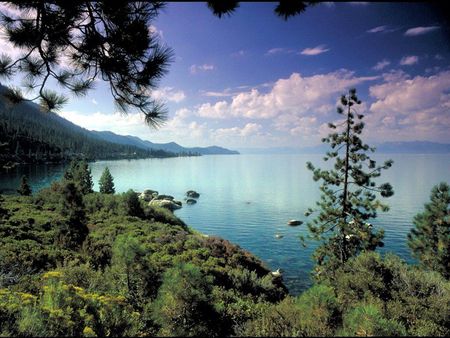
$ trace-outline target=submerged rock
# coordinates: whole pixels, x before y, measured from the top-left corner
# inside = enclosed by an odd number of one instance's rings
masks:
[[[190,190],[186,192],[186,196],[190,198],[199,198],[200,194],[198,192],[191,190]]]
[[[304,222],[297,220],[289,220],[287,223],[288,225],[293,226],[301,225]]]
[[[189,198],[187,199],[186,200],[186,204],[190,205],[195,204],[198,202],[194,199]]]

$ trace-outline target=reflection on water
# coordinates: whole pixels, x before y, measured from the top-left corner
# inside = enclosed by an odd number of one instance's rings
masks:
[[[186,205],[175,213],[192,227],[207,234],[220,236],[227,239],[260,257],[270,269],[284,268],[284,279],[291,292],[295,294],[310,285],[309,272],[312,267],[311,255],[316,243],[310,243],[306,249],[301,246],[298,236],[307,234],[305,225],[290,227],[285,223],[290,219],[305,220],[304,213],[319,197],[318,183],[312,180],[312,174],[304,167],[307,161],[324,168],[321,155],[220,155],[185,158],[103,161],[90,164],[95,184],[94,190],[98,190],[98,181],[104,168],[108,166],[113,176],[117,192],[123,192],[131,188],[138,192],[149,188],[182,200],[186,190],[197,190],[201,195],[196,205]],[[394,166],[382,174],[380,182],[391,182],[396,195],[384,200],[392,207],[388,213],[381,213],[372,224],[385,228],[385,246],[380,252],[393,251],[405,259],[411,260],[406,243],[406,235],[412,225],[413,216],[422,210],[424,203],[428,201],[431,188],[441,181],[449,181],[450,156],[443,154],[422,155],[383,154],[375,156],[377,160],[394,159]],[[43,187],[62,175],[64,166],[42,166],[20,166],[0,178],[0,189],[17,189],[22,174],[28,175],[34,191]],[[284,234],[283,238],[276,238],[275,233]]]

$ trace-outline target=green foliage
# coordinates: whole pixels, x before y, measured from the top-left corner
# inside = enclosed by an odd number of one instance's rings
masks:
[[[385,318],[382,313],[381,309],[377,306],[373,304],[364,304],[357,306],[344,316],[343,323],[343,329],[339,334],[349,336],[402,336],[406,335],[406,331],[402,324],[399,323],[394,320]]]
[[[141,203],[138,197],[137,193],[130,189],[125,193],[123,195],[123,204],[126,214],[130,215],[131,216],[141,217],[141,219],[144,215],[144,211],[141,205]]]
[[[99,183],[99,189],[100,193],[109,194],[114,194],[115,192],[113,178],[107,166],[105,168],[100,178]]]
[[[180,334],[235,335],[241,332],[246,321],[255,318],[266,304],[281,300],[286,296],[287,291],[280,278],[273,278],[267,268],[254,256],[229,242],[215,237],[207,237],[192,231],[169,210],[144,205],[132,190],[124,194],[81,193],[72,174],[77,172],[78,164],[72,164],[64,179],[39,192],[32,198],[21,196],[7,196],[2,203],[4,210],[0,224],[0,288],[7,288],[8,298],[0,298],[6,309],[0,309],[0,333],[7,335],[45,336],[50,335],[157,335]],[[31,294],[34,303],[24,307],[19,293]],[[170,317],[181,310],[181,318]],[[46,271],[50,274],[43,280],[42,273]]]
[[[134,237],[129,234],[125,234],[117,236],[112,249],[112,277],[115,278],[115,283],[121,284],[125,287],[119,287],[119,291],[123,291],[130,303],[136,308],[142,308],[144,304],[155,297],[159,286],[159,277],[153,268],[145,258],[147,251],[141,243]]]
[[[144,206],[133,191],[123,194],[82,193],[70,179],[54,184],[31,198],[23,196],[5,196],[2,205],[4,209],[0,224],[0,334],[10,336],[48,336],[63,335],[106,336],[110,335],[133,336],[180,335],[233,336],[319,336],[354,335],[418,335],[449,336],[450,283],[438,273],[407,265],[396,256],[388,255],[384,258],[369,250],[349,259],[330,274],[324,274],[320,284],[316,284],[298,297],[288,296],[281,278],[274,278],[260,260],[228,241],[215,237],[207,237],[191,230],[169,210]]]
[[[167,270],[164,274],[162,284],[158,292],[158,296],[155,301],[153,315],[155,321],[161,328],[160,332],[162,335],[175,336],[220,336],[220,332],[217,332],[214,328],[218,319],[218,315],[211,303],[211,279],[204,275],[199,268],[191,264],[181,264]]]
[[[356,310],[354,314],[349,315],[354,309],[363,305],[375,306],[380,315],[376,315],[371,309],[374,321],[379,323],[371,327],[366,325],[366,329],[381,330],[379,325],[386,324],[388,328],[401,333],[404,327],[407,335],[416,335],[420,332],[426,332],[430,335],[444,336],[449,334],[450,321],[448,315],[450,311],[450,283],[437,273],[424,271],[407,265],[396,256],[388,255],[384,260],[378,253],[368,252],[351,259],[346,264],[335,271],[335,277],[325,281],[334,288],[342,312],[351,319],[359,316],[367,310],[362,309]],[[394,321],[384,323],[384,318]],[[344,334],[352,335],[351,331]],[[344,326],[348,328],[349,321]]]
[[[67,100],[64,96],[47,89],[49,79],[53,79],[72,94],[78,96],[84,96],[93,88],[95,79],[100,78],[108,82],[116,105],[121,111],[126,112],[131,108],[135,108],[144,114],[146,122],[152,126],[157,126],[164,121],[166,113],[163,105],[151,98],[149,94],[157,85],[158,81],[168,70],[168,66],[173,58],[173,51],[160,43],[156,35],[148,30],[148,26],[157,15],[163,4],[159,2],[125,3],[112,6],[109,2],[102,1],[81,3],[76,2],[52,3],[39,3],[13,1],[11,5],[20,13],[16,19],[1,12],[1,21],[8,39],[14,46],[22,49],[25,53],[14,60],[2,57],[0,61],[0,76],[10,78],[19,73],[23,74],[25,88],[36,92],[33,100],[40,100],[42,108],[46,111],[60,109]],[[72,62],[61,67],[62,55]],[[21,98],[20,93],[12,97],[17,101]]]
[[[82,194],[85,195],[93,192],[93,184],[91,172],[89,166],[85,160],[81,160],[73,159],[64,174],[64,178],[66,181],[70,181],[74,183]]]
[[[88,233],[88,229],[86,225],[86,216],[82,196],[75,183],[68,181],[70,182],[64,184],[62,188],[61,205],[61,215],[66,216],[68,221],[60,229],[60,242],[64,245],[71,247],[75,247],[81,245]]]
[[[332,335],[335,328],[340,322],[340,316],[339,305],[333,290],[332,288],[324,285],[315,285],[298,297],[297,306],[301,313],[299,320],[300,326],[303,332],[308,336],[327,336]]]
[[[443,182],[433,188],[431,194],[430,203],[425,204],[425,211],[416,215],[413,222],[415,226],[408,235],[408,244],[411,249],[413,254],[420,262],[423,267],[441,273],[445,278],[450,279],[450,188],[447,183]]]
[[[80,157],[99,160],[106,159],[174,157],[178,154],[161,150],[147,150],[132,146],[108,142],[91,135],[81,128],[67,124],[65,120],[59,118],[53,113],[42,112],[38,107],[32,104],[9,104],[7,100],[3,100],[0,94],[0,165],[5,164],[9,161],[20,163],[62,163],[74,158]],[[0,91],[9,92],[8,88],[0,86]],[[183,154],[188,156],[193,154]]]
[[[287,297],[282,301],[275,305],[269,303],[265,304],[261,311],[255,315],[253,320],[247,321],[242,331],[242,336],[261,337],[291,337],[304,336],[306,335],[300,324],[302,313],[296,305],[296,300],[291,297]]]
[[[18,190],[17,191],[20,195],[25,196],[30,196],[32,193],[31,187],[29,186],[27,176],[25,175],[23,175],[21,179],[20,185]]]
[[[318,215],[308,225],[310,237],[322,243],[315,252],[314,257],[317,263],[316,270],[316,277],[320,279],[326,274],[330,273],[350,258],[365,250],[373,250],[378,246],[382,246],[383,230],[375,232],[372,227],[367,221],[376,217],[378,208],[385,211],[389,208],[376,199],[375,192],[379,192],[382,197],[388,197],[393,195],[392,187],[388,182],[377,186],[373,179],[381,176],[381,170],[391,168],[392,160],[385,161],[383,165],[377,166],[367,153],[375,149],[363,143],[359,136],[363,131],[364,123],[360,121],[364,116],[354,107],[362,102],[357,98],[355,89],[351,89],[348,94],[341,97],[341,106],[337,110],[338,114],[343,115],[344,120],[336,124],[330,123],[330,129],[336,129],[342,126],[342,131],[332,133],[321,141],[330,144],[332,150],[327,153],[323,160],[334,160],[334,169],[324,170],[315,167],[308,161],[307,168],[313,172],[315,181],[322,180],[321,190],[322,194],[320,201],[316,202],[317,210],[309,209],[306,215],[310,215],[313,211],[318,211]]]
[[[309,7],[315,5],[316,3],[312,1],[280,1],[277,5],[274,10],[274,12],[277,16],[286,20],[291,17],[293,17],[302,13]],[[240,5],[239,1],[229,0],[227,1],[208,1],[207,5],[214,15],[220,18],[223,16],[227,15],[229,16],[233,14]]]

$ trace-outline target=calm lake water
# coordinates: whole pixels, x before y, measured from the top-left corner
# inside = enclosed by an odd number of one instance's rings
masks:
[[[123,192],[131,188],[138,192],[149,188],[182,200],[186,190],[197,190],[201,195],[196,205],[185,205],[175,213],[193,228],[209,235],[216,235],[227,239],[258,256],[272,269],[283,268],[284,280],[292,294],[297,294],[311,284],[309,274],[313,264],[310,258],[316,243],[309,243],[307,248],[302,247],[298,238],[300,234],[307,235],[306,226],[290,227],[285,223],[292,218],[306,221],[304,213],[308,207],[312,207],[320,195],[317,182],[312,181],[312,173],[305,168],[308,160],[324,169],[325,165],[321,155],[218,155],[186,158],[104,161],[90,164],[95,185],[93,190],[98,190],[98,181],[104,168],[108,166],[113,176],[117,192]],[[385,228],[385,246],[380,252],[392,251],[408,261],[412,261],[406,243],[406,235],[411,227],[413,215],[423,210],[423,204],[428,201],[432,187],[442,181],[450,182],[450,154],[407,155],[403,154],[378,154],[373,157],[378,161],[393,158],[394,166],[382,174],[380,182],[389,182],[393,185],[395,193],[393,197],[383,200],[392,207],[388,213],[380,213],[377,219],[373,221],[374,226]],[[12,192],[17,188],[22,174],[27,174],[34,192],[49,185],[51,181],[60,178],[65,167],[61,165],[41,165],[37,166],[21,166],[0,176],[0,189],[5,193]],[[276,233],[285,235],[280,239],[275,238]]]

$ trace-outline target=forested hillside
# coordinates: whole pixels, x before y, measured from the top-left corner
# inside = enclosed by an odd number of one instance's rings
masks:
[[[51,112],[42,112],[37,104],[26,102],[14,104],[3,98],[0,102],[0,143],[1,147],[0,158],[0,164],[9,162],[28,163],[59,162],[78,156],[93,159],[137,158],[148,157],[167,157],[176,156],[176,154],[162,150],[144,149],[135,146],[113,143],[98,139],[91,132],[72,123]],[[1,91],[7,91],[7,87],[1,87]]]

